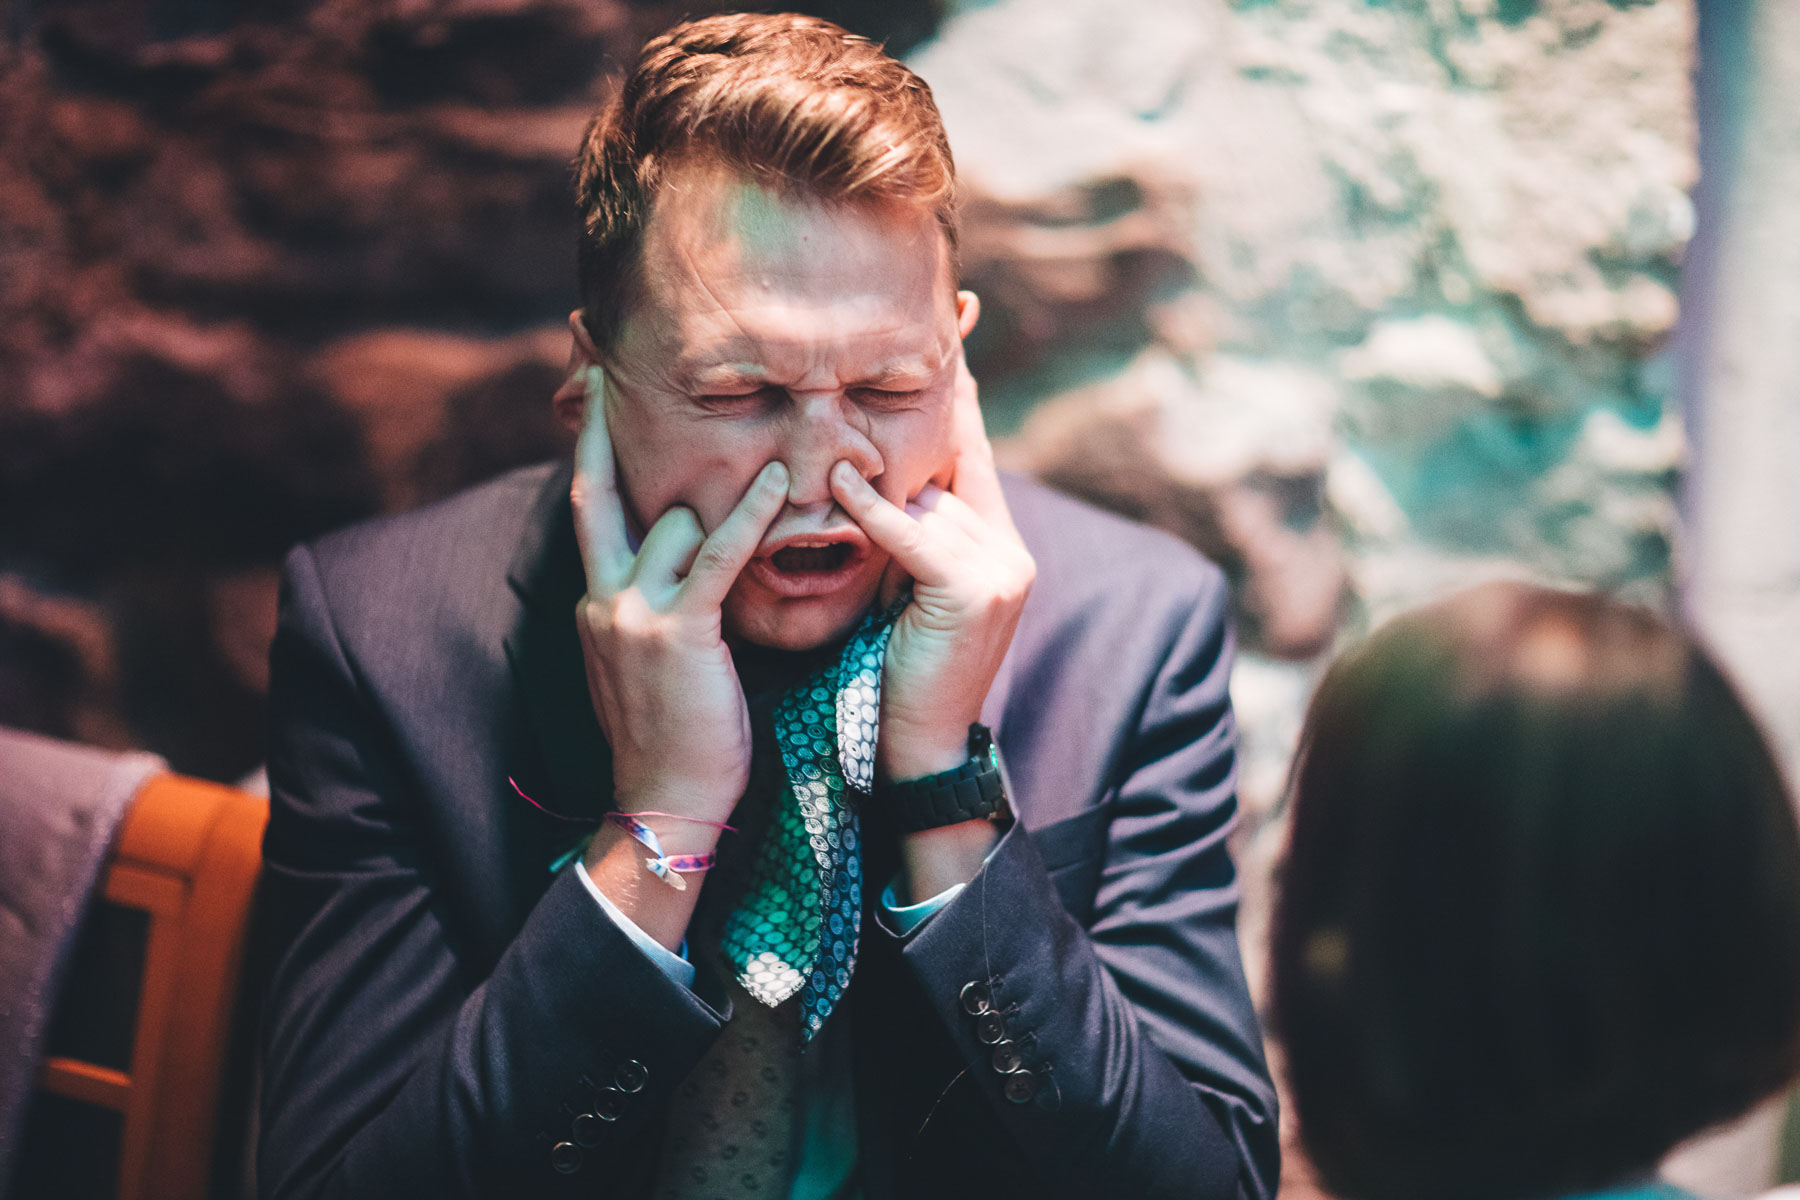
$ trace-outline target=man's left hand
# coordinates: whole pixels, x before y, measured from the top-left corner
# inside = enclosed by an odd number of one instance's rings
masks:
[[[948,490],[929,485],[902,509],[885,499],[848,463],[838,462],[831,474],[832,491],[843,508],[913,581],[912,599],[894,626],[884,665],[877,767],[888,779],[911,779],[953,769],[968,759],[968,736],[1010,643],[1037,568],[1010,519],[982,421],[974,383],[959,355],[953,404],[954,465]]]

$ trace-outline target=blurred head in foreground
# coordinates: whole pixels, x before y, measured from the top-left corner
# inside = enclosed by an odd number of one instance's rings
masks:
[[[1731,687],[1691,639],[1650,614],[1612,601],[1517,585],[1487,585],[1393,622],[1330,670],[1310,709],[1295,775],[1291,842],[1275,919],[1271,996],[1303,1142],[1328,1188],[1352,1200],[1453,1196],[1505,1200],[1573,1194],[1647,1175],[1676,1142],[1748,1107],[1792,1077],[1800,1063],[1800,845],[1791,806],[1767,745]]]

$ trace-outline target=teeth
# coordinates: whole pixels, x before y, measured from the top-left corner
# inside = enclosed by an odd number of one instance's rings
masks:
[[[772,553],[777,553],[781,550],[790,549],[821,549],[849,545],[844,539],[826,538],[807,538],[803,537],[784,542]]]

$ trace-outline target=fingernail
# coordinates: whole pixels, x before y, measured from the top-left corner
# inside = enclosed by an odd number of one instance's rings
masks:
[[[845,486],[851,486],[857,478],[855,471],[847,461],[841,461],[833,466],[833,473],[838,482]]]
[[[787,486],[788,480],[788,470],[781,461],[771,461],[764,469],[763,478],[765,483],[772,488],[783,488]]]

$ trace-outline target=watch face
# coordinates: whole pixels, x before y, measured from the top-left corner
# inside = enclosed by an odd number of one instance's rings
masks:
[[[991,732],[985,725],[978,722],[970,724],[968,744],[971,760],[981,763],[985,768],[994,769],[998,767],[998,751]]]

